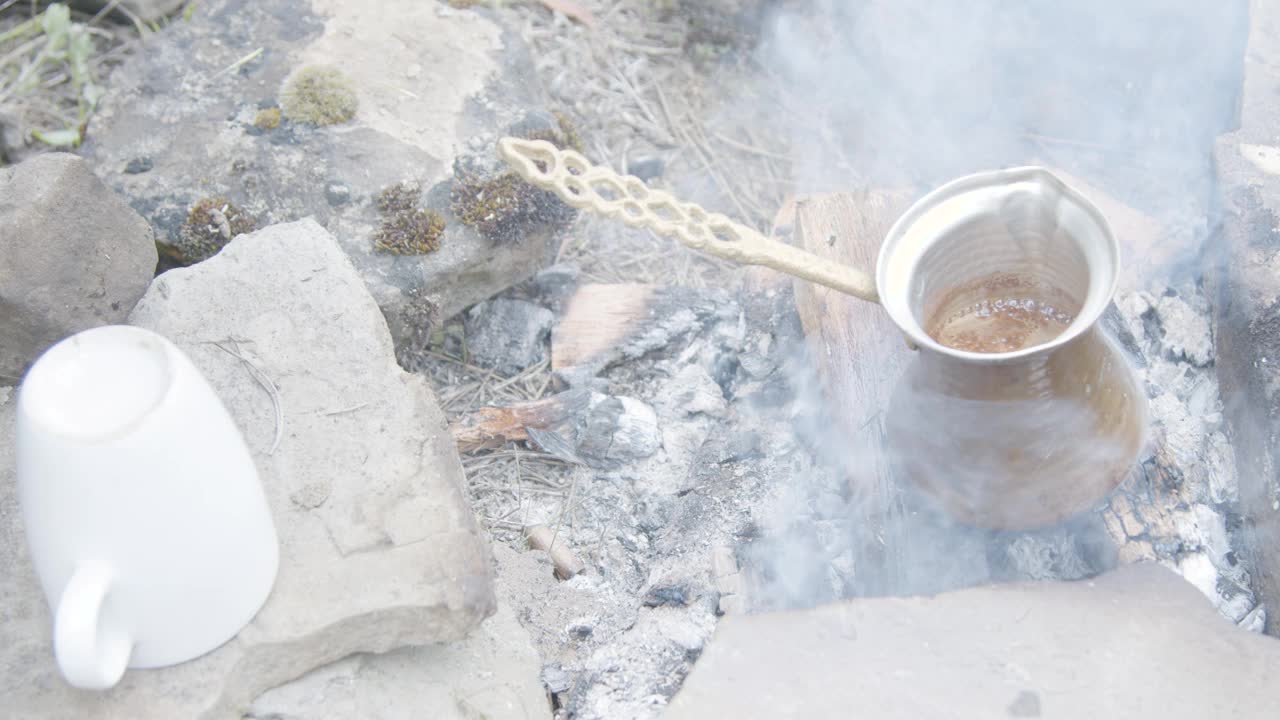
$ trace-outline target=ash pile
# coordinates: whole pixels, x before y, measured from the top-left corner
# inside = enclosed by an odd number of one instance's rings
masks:
[[[584,281],[572,266],[554,266],[507,294],[477,307],[443,329],[425,369],[446,392],[441,395],[468,472],[472,503],[495,543],[498,576],[513,586],[512,603],[544,658],[543,681],[565,716],[589,718],[655,716],[678,688],[713,632],[718,615],[745,610],[737,548],[758,532],[757,510],[770,504],[779,487],[813,463],[788,428],[789,397],[782,347],[798,339],[799,323],[771,316],[761,317],[734,292],[640,284],[603,284]],[[497,368],[517,371],[494,381]]]

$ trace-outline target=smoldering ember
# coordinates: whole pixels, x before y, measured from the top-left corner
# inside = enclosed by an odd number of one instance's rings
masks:
[[[1280,5],[1262,0],[1008,3],[995,0],[276,0],[0,1],[0,718],[283,720],[778,718],[1274,718],[1280,705],[1280,225]]]

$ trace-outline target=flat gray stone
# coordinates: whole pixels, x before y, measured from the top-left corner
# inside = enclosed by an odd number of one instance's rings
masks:
[[[255,618],[235,639],[206,656],[171,668],[128,672],[119,686],[101,694],[69,689],[52,664],[49,613],[29,564],[14,495],[8,409],[0,438],[0,613],[0,692],[6,711],[23,718],[238,719],[260,693],[356,652],[381,653],[407,646],[458,640],[495,610],[488,548],[463,495],[463,472],[440,409],[422,378],[402,372],[394,359],[391,339],[379,310],[336,241],[316,223],[306,220],[241,236],[210,261],[158,277],[129,320],[166,336],[183,349],[206,375],[242,429],[261,472],[281,543],[280,571],[271,597]],[[278,389],[278,406],[255,376]]]
[[[360,654],[316,670],[300,679],[270,691],[255,701],[248,717],[260,720],[416,720],[427,716],[435,720],[530,720],[551,718],[550,703],[539,677],[541,662],[526,630],[520,625],[508,600],[509,592],[500,580],[496,585],[500,599],[497,612],[464,639],[452,643],[401,649],[380,655]]]
[[[15,385],[35,357],[64,337],[89,328],[122,322],[147,288],[156,269],[157,256],[152,229],[127,203],[98,179],[84,160],[68,153],[48,153],[32,157],[19,165],[0,169],[0,385]]]
[[[1218,253],[1209,277],[1215,287],[1215,355],[1226,419],[1238,469],[1240,505],[1248,520],[1245,527],[1259,598],[1268,608],[1280,607],[1280,500],[1280,413],[1280,252],[1280,142],[1280,95],[1280,8],[1261,0],[1249,1],[1250,31],[1244,62],[1244,80],[1239,130],[1219,138],[1214,151],[1223,217],[1223,239],[1212,246]],[[1267,633],[1280,636],[1280,613],[1272,612],[1266,628]]]
[[[508,298],[498,298],[475,305],[466,313],[465,322],[468,349],[475,363],[483,367],[493,368],[508,375],[514,375],[547,359],[549,338],[555,318],[550,310],[528,301]]]
[[[1132,565],[1089,581],[988,586],[927,597],[859,599],[804,611],[724,616],[695,667],[663,717],[669,720],[713,718],[827,718],[855,716],[869,719],[1038,717],[1048,719],[1156,717],[1169,720],[1215,718],[1271,718],[1280,704],[1280,641],[1237,628],[1220,618],[1199,591],[1170,571],[1155,565]]]
[[[154,228],[165,253],[183,245],[183,226],[201,200],[228,200],[243,217],[228,233],[311,217],[336,236],[384,312],[398,345],[419,350],[434,324],[534,274],[553,256],[553,239],[565,218],[532,217],[510,237],[491,238],[462,223],[449,209],[455,161],[477,155],[496,162],[496,140],[516,126],[546,129],[548,116],[531,60],[517,33],[504,31],[483,8],[456,10],[441,2],[390,0],[373,5],[345,0],[202,0],[190,21],[172,23],[148,40],[147,52],[134,54],[112,74],[111,91],[92,120],[83,151],[107,183],[121,191]],[[382,190],[404,181],[420,186],[420,206],[440,212],[446,226],[438,250],[421,255],[397,255],[374,251],[374,235],[384,219],[376,200]],[[272,115],[284,103],[286,81],[299,69],[316,65],[336,67],[348,78],[356,100],[355,116],[346,122],[321,127]]]

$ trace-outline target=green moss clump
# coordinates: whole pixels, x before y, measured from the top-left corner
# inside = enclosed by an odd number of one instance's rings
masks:
[[[355,116],[358,106],[358,99],[352,82],[342,70],[329,66],[314,65],[301,68],[287,80],[281,95],[281,106],[284,116],[295,122],[323,126],[347,122]]]
[[[274,107],[262,109],[258,112],[253,122],[254,126],[261,130],[268,131],[278,128],[281,122],[282,114],[279,108]]]
[[[421,255],[437,250],[440,246],[446,226],[444,217],[437,211],[419,207],[419,187],[408,183],[401,183],[385,188],[378,196],[377,205],[383,216],[382,224],[374,234],[374,251],[399,255]]]
[[[255,219],[246,211],[222,197],[210,197],[199,200],[190,210],[186,220],[180,229],[178,238],[166,255],[182,264],[191,264],[203,261],[214,255],[235,237],[255,230],[257,226]]]

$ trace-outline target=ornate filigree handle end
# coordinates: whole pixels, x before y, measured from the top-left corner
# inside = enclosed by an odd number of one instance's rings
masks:
[[[547,141],[506,137],[498,142],[498,154],[524,180],[535,186],[552,192],[571,207],[590,210],[633,227],[647,228],[661,235],[674,238],[690,248],[732,261],[766,266],[873,302],[879,301],[873,280],[868,274],[823,259],[794,247],[771,239],[721,214],[709,212],[696,204],[682,202],[664,191],[651,189],[639,178],[621,175],[607,168],[596,166],[579,153],[559,148]]]

